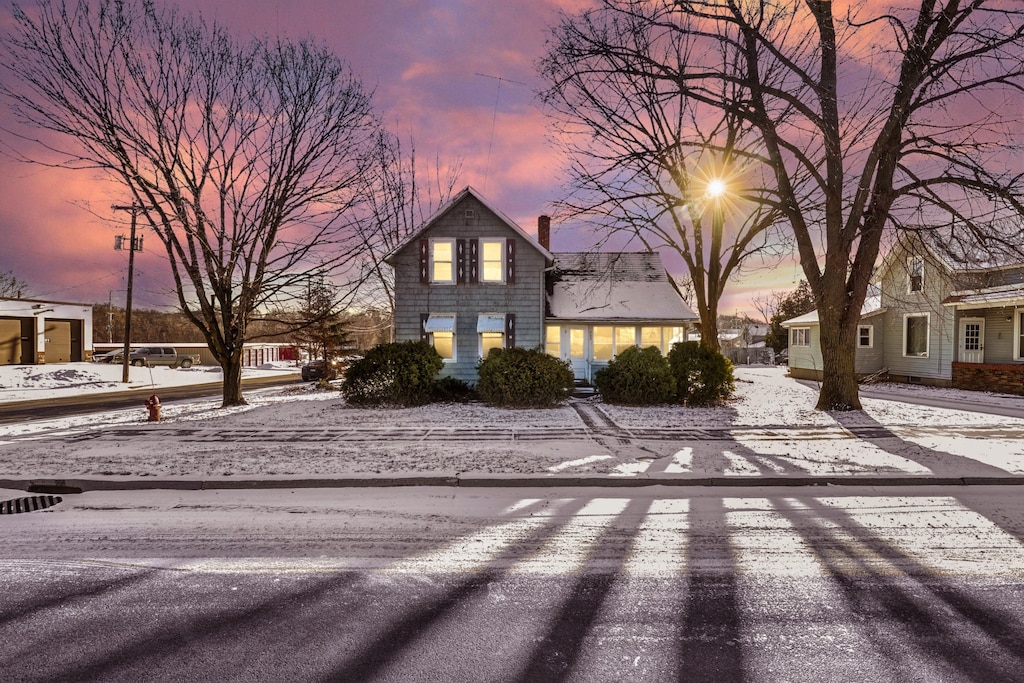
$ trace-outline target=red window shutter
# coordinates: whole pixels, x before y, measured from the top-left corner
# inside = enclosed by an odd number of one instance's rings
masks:
[[[513,348],[515,345],[515,314],[507,313],[505,317],[505,344],[506,348]]]
[[[420,284],[429,284],[430,280],[429,264],[430,254],[429,239],[421,239],[419,243],[419,262]]]
[[[511,284],[515,281],[515,238],[508,238],[506,241],[506,283]]]
[[[456,239],[456,284],[466,284],[467,267],[466,266],[466,239]]]
[[[420,316],[420,340],[427,342],[429,341],[429,336],[426,330],[426,324],[429,318],[429,313],[421,313]]]
[[[468,280],[470,284],[477,284],[479,281],[479,239],[471,239],[469,242],[469,253]]]

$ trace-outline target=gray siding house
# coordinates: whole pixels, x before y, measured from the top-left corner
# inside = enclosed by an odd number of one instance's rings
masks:
[[[395,341],[423,340],[432,344],[444,358],[444,374],[473,384],[478,379],[476,365],[494,347],[544,348],[554,356],[570,361],[579,380],[589,381],[594,371],[627,345],[652,343],[664,348],[682,334],[680,329],[697,318],[671,286],[657,254],[551,254],[550,249],[550,219],[540,216],[536,240],[493,206],[475,190],[468,186],[435,213],[427,222],[384,260],[395,269]]]
[[[940,233],[925,233],[902,238],[878,268],[879,293],[865,303],[859,330],[856,366],[858,374],[885,373],[891,380],[1024,394],[1024,263],[1008,258],[982,257],[960,245],[940,240]],[[789,363],[793,377],[821,378],[820,331],[815,312],[782,323],[789,331],[790,342]]]

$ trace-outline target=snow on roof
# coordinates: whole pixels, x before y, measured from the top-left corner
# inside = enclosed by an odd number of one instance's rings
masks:
[[[1024,305],[1024,284],[1011,284],[979,289],[958,291],[953,293],[942,302],[945,305],[953,305],[959,308],[988,307],[995,305]]]
[[[861,308],[861,319],[884,313],[886,309],[881,306],[881,293],[877,288],[872,287]],[[819,324],[819,318],[817,310],[815,310],[781,323],[782,327],[787,327],[811,325]]]
[[[589,321],[614,320],[673,322],[681,323],[698,319],[697,315],[686,305],[670,283],[659,254],[655,252],[584,252],[555,254],[555,265],[551,277],[553,285],[548,298],[549,316],[556,319]]]
[[[1024,267],[1024,258],[1019,250],[1022,228],[1006,220],[991,225],[992,235],[981,235],[967,226],[958,224],[932,227],[912,233],[921,237],[926,246],[941,262],[948,270],[957,272],[995,270]],[[1008,244],[1018,244],[1018,250],[1009,249]]]

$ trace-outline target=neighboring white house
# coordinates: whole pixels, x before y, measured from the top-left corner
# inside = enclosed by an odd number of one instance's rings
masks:
[[[990,255],[976,256],[957,243],[939,242],[940,233],[925,233],[926,237],[913,235],[903,238],[887,256],[878,270],[880,292],[866,300],[857,334],[856,372],[860,375],[884,371],[890,380],[972,389],[1024,394],[1024,263],[1009,257],[993,260]],[[789,333],[789,367],[793,377],[821,379],[820,326],[815,312],[783,322]]]
[[[91,360],[93,319],[92,306],[87,304],[26,299],[14,299],[0,298],[0,365],[76,362]]]

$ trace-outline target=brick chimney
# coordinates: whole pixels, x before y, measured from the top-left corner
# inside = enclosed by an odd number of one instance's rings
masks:
[[[538,241],[543,248],[550,251],[550,217],[546,215],[542,215],[538,217]]]

